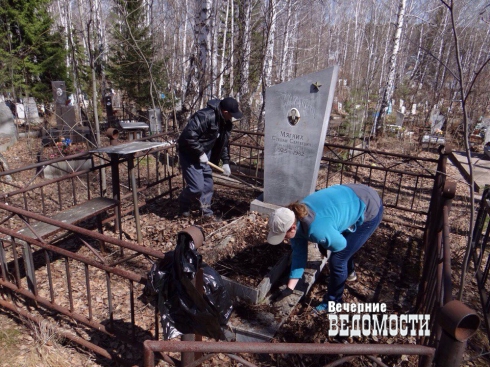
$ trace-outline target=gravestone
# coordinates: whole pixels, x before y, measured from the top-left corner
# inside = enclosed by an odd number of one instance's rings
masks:
[[[429,120],[431,126],[430,133],[435,135],[436,131],[438,131],[442,130],[445,121],[445,117],[444,116],[440,114],[440,109],[435,106],[432,110],[430,115]]]
[[[112,96],[111,95],[107,95],[105,96],[104,97],[104,103],[106,111],[107,121],[109,127],[114,127],[115,119],[113,108]]]
[[[62,107],[66,107],[67,98],[68,100],[66,89],[66,85],[64,81],[52,81],[51,83],[54,102],[55,102],[55,108],[56,122],[58,127],[60,128],[64,125],[63,114],[66,113],[66,109],[62,111]]]
[[[252,210],[267,213],[271,210],[269,204],[283,206],[301,199],[315,191],[318,172],[333,101],[333,97],[338,74],[338,65],[324,70],[306,75],[284,83],[270,87],[266,91],[265,136],[265,160],[263,210],[256,207],[257,201],[251,206]]]
[[[13,145],[17,141],[16,128],[14,121],[14,117],[13,117],[11,109],[7,106],[5,102],[0,102],[0,152],[5,151],[8,147]]]
[[[149,109],[148,111],[149,119],[150,131],[152,135],[161,133],[163,132],[162,127],[162,114],[160,108],[155,108],[157,109]]]
[[[23,104],[25,105],[25,110],[26,118],[36,121],[37,123],[39,119],[39,115],[37,105],[35,100],[33,97],[29,97],[27,102]]]
[[[56,105],[65,105],[67,99],[66,86],[65,82],[63,81],[52,81],[51,83],[52,87],[53,97],[54,100]]]
[[[417,105],[415,104],[412,105],[411,113],[412,115],[416,115],[417,112],[416,111]]]
[[[397,110],[396,121],[395,125],[399,127],[402,127],[404,120],[405,115],[402,112],[398,111]]]
[[[24,104],[20,103],[15,103],[16,108],[17,118],[21,119],[25,119],[25,109]]]

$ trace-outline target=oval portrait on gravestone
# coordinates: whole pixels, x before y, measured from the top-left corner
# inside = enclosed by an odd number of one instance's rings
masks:
[[[300,115],[299,111],[295,108],[293,108],[289,111],[288,116],[288,120],[290,125],[294,126],[298,123],[300,119]]]

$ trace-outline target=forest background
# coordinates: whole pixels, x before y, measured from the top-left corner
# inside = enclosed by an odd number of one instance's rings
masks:
[[[246,117],[240,124],[261,126],[265,106],[265,88],[337,64],[340,68],[336,99],[347,113],[355,108],[364,110],[363,118],[383,126],[390,101],[402,99],[409,108],[414,104],[427,113],[436,104],[447,119],[457,116],[464,126],[458,130],[464,140],[466,128],[488,113],[490,79],[488,75],[490,2],[482,0],[246,0],[87,0],[0,0],[0,91],[9,99],[32,96],[41,102],[53,102],[50,81],[65,80],[79,107],[86,97],[89,101],[89,119],[93,121],[102,118],[102,96],[119,91],[123,101],[135,109],[161,108],[165,126],[174,118],[180,121],[172,126],[181,126],[191,113],[204,106],[208,99],[232,95],[239,100]]]

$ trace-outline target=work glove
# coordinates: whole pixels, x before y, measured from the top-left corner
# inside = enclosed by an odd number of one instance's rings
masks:
[[[223,174],[226,176],[230,176],[231,174],[231,170],[229,164],[223,164],[222,168],[223,170]]]
[[[270,298],[271,303],[275,303],[280,301],[289,296],[295,292],[290,288],[288,287],[284,288],[284,289],[273,294]]]
[[[206,163],[208,162],[208,158],[206,154],[204,152],[199,158],[200,163]]]

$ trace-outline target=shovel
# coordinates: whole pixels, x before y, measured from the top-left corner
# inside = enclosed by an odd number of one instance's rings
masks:
[[[253,190],[263,191],[263,189],[255,186],[251,184],[232,174],[230,174],[230,177],[239,182],[249,187],[255,189]],[[213,169],[223,174],[224,174],[224,170],[220,167],[216,165],[209,161],[208,160],[208,165]]]

